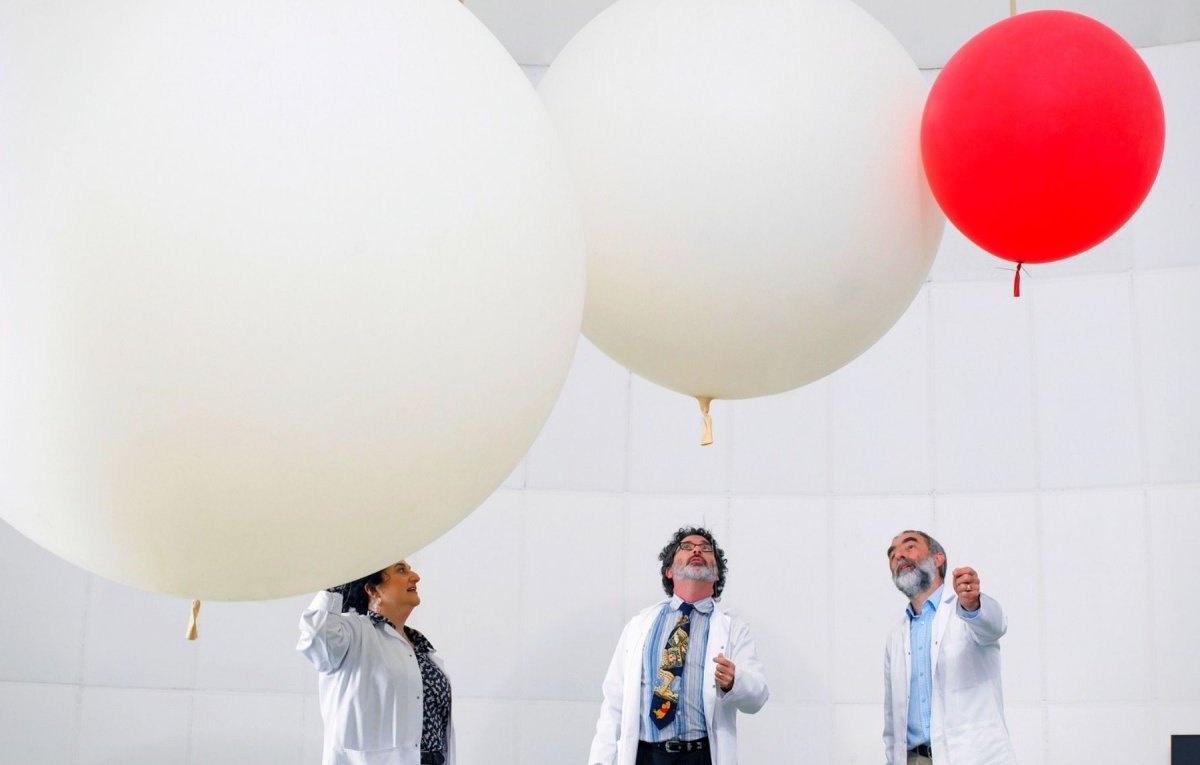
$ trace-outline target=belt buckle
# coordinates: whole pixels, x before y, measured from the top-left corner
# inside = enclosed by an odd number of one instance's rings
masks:
[[[668,753],[680,753],[685,752],[684,743],[678,740],[671,740],[664,742],[663,750]]]

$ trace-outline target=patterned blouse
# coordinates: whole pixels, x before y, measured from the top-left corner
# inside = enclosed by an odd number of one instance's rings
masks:
[[[444,753],[446,749],[446,737],[451,711],[451,690],[447,677],[433,660],[430,654],[436,650],[421,632],[406,626],[403,632],[413,646],[421,673],[423,688],[423,722],[421,744],[422,751]],[[374,624],[392,624],[385,617],[372,611],[368,611],[368,615]]]

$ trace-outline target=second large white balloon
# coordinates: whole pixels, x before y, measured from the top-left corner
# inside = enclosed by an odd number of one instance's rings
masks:
[[[540,90],[563,139],[581,199],[589,257],[584,333],[610,356],[651,381],[699,397],[742,398],[781,392],[818,379],[854,359],[883,335],[908,307],[928,272],[945,224],[921,171],[918,134],[925,90],[914,62],[880,24],[847,0],[620,0],[578,33],[547,73]]]

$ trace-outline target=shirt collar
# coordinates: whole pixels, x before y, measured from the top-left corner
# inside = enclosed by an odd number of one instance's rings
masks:
[[[926,600],[922,608],[922,615],[930,608],[935,615],[941,601],[944,584],[938,587]],[[906,614],[910,619],[919,618],[913,611],[910,603],[906,608]]]
[[[420,632],[410,627],[404,626],[404,633],[413,647],[415,653],[430,653],[436,651],[429,640]],[[385,625],[390,626],[395,630],[395,626],[386,617],[368,609],[368,616],[374,625],[378,627]]]
[[[715,603],[712,597],[707,597],[692,604],[694,608],[702,613],[709,614],[714,610]],[[671,610],[680,610],[680,606],[684,602],[678,595],[673,595],[669,603]]]

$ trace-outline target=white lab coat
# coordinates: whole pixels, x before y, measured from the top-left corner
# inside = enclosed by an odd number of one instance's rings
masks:
[[[765,704],[769,694],[753,639],[745,621],[715,606],[710,618],[707,648],[704,664],[704,713],[713,765],[737,765],[736,712],[755,713]],[[667,600],[641,611],[625,626],[615,651],[603,685],[603,700],[588,761],[589,765],[635,765],[641,716],[650,714],[642,706],[641,690],[644,645],[655,618]],[[714,658],[721,652],[735,664],[735,684],[729,692],[722,692],[716,687]]]
[[[1007,623],[999,602],[982,594],[978,616],[970,620],[960,615],[957,596],[950,588],[945,588],[931,628],[932,689],[930,741],[933,762],[939,765],[1012,765],[1016,762],[1003,713],[999,639],[1006,633]],[[907,761],[907,734],[911,660],[909,619],[906,614],[889,635],[884,662],[885,701],[884,745],[887,765],[904,765]]]
[[[324,725],[323,765],[419,765],[423,714],[423,686],[416,655],[409,643],[389,624],[377,626],[365,614],[341,613],[342,595],[323,591],[317,595],[301,616],[298,648],[318,670],[319,699]],[[447,731],[447,764],[454,764],[453,725]],[[440,659],[430,654],[438,667],[445,671]]]

